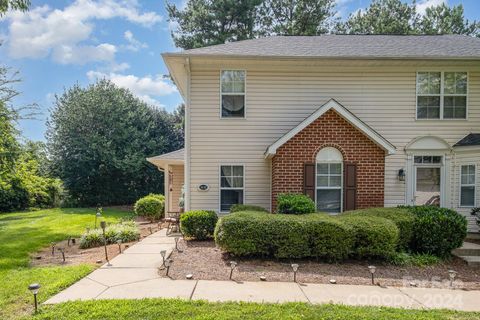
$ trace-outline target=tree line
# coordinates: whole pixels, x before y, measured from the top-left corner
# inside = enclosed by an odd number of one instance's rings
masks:
[[[480,22],[465,20],[463,5],[459,5],[450,7],[444,3],[427,8],[424,14],[418,13],[415,0],[409,4],[399,0],[373,0],[367,8],[351,14],[344,22],[336,15],[335,6],[335,0],[189,0],[184,7],[180,8],[175,4],[167,2],[166,6],[170,21],[175,27],[171,33],[176,46],[185,49],[189,49],[235,41],[275,35],[290,36],[310,36],[328,33],[345,34],[384,34],[407,35],[425,34],[429,35],[440,34],[461,34],[480,37]]]

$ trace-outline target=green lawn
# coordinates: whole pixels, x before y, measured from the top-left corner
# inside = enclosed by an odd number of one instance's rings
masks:
[[[131,320],[164,319],[295,319],[334,319],[343,320],[347,319],[356,320],[362,319],[369,320],[394,320],[413,319],[417,320],[464,319],[479,319],[480,314],[455,312],[451,311],[427,311],[369,307],[352,307],[337,305],[312,305],[304,303],[272,304],[238,303],[211,303],[200,301],[191,301],[152,299],[145,300],[114,300],[75,302],[66,303],[42,309],[35,319],[67,319],[72,320],[89,319],[108,320],[127,319]]]
[[[31,312],[31,295],[27,288],[29,283],[38,282],[43,286],[39,296],[40,301],[44,301],[50,296],[86,275],[93,270],[93,266],[87,265],[62,267],[29,268],[29,255],[48,245],[53,241],[59,241],[67,238],[71,235],[77,237],[83,233],[86,227],[94,227],[95,209],[48,209],[36,211],[0,214],[0,319],[14,319]],[[106,209],[104,213],[104,219],[111,222],[116,221],[124,217],[128,217],[132,214],[124,211]]]
[[[29,255],[54,241],[65,239],[70,235],[79,236],[87,227],[92,227],[94,223],[94,209],[51,209],[38,211],[4,214],[0,214],[0,319],[8,319],[31,318],[32,310],[32,297],[27,288],[30,283],[39,282],[42,286],[39,296],[40,303],[90,272],[95,268],[89,265],[58,267],[29,268]],[[278,319],[373,319],[377,320],[388,319],[480,319],[480,313],[464,313],[448,311],[425,311],[367,307],[360,308],[334,305],[312,305],[301,303],[280,304],[226,303],[214,303],[173,300],[152,299],[148,300],[120,300],[73,302],[51,306],[41,306],[40,313],[33,316],[34,319],[106,319],[127,319],[131,320],[142,319]],[[105,210],[104,216],[107,221],[115,221],[131,215],[123,211]]]

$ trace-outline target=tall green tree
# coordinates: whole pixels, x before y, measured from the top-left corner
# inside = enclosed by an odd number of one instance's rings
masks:
[[[15,10],[26,11],[29,9],[31,2],[30,0],[0,0],[0,17],[5,14],[8,10]]]
[[[180,9],[177,5],[167,2],[166,7],[169,17],[169,21],[175,25],[175,29],[171,33],[176,46],[184,49],[188,49],[254,38],[256,34],[255,31],[258,7],[263,0],[189,0],[184,9]]]
[[[357,13],[350,15],[347,21],[338,23],[335,30],[337,33],[358,34],[397,34],[401,35],[410,34],[461,34],[473,36],[478,36],[479,32],[480,24],[475,21],[471,22],[464,18],[464,10],[461,4],[456,6],[450,7],[444,4],[429,7],[423,15],[417,13],[415,1],[410,4],[405,3],[400,0],[374,0],[367,9],[358,11]]]
[[[335,13],[334,10],[335,4],[335,0],[264,0],[259,11],[259,33],[263,35],[316,35],[329,32],[329,23]]]
[[[414,33],[414,27],[416,16],[416,9],[414,4],[410,4],[404,3],[400,0],[373,0],[368,8],[350,15],[347,21],[338,23],[336,32],[340,33],[355,34],[410,34]]]
[[[450,7],[443,3],[440,5],[427,8],[425,13],[421,18],[417,26],[418,32],[424,34],[461,34],[475,36],[480,36],[480,22],[475,21],[471,22],[464,17],[464,9],[461,4],[456,6]]]
[[[103,205],[130,204],[140,197],[152,192],[163,192],[163,177],[157,169],[146,161],[148,157],[175,150],[183,146],[183,133],[181,129],[176,128],[172,115],[161,109],[151,107],[132,95],[128,90],[119,88],[107,80],[102,80],[85,88],[75,85],[57,97],[47,124],[47,143],[52,163],[52,170],[62,179],[72,198],[80,205],[94,205],[99,203]]]

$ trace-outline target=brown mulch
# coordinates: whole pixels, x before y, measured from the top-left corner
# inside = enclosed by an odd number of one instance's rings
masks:
[[[79,249],[79,243],[80,239],[76,237],[75,242],[77,243],[68,245],[68,239],[55,244],[56,249],[54,255],[52,255],[52,246],[44,248],[38,252],[31,255],[31,266],[57,266],[68,265],[91,264],[102,264],[106,263],[105,250],[103,246],[94,248],[84,249]],[[150,231],[155,232],[159,230],[159,223],[151,223],[140,218],[136,222],[140,230],[140,240],[149,235]],[[112,259],[119,254],[119,249],[118,244],[114,244],[106,246],[109,259]],[[122,251],[137,242],[121,244]],[[62,253],[56,248],[64,248],[65,256],[65,262],[63,262]],[[165,227],[164,225],[160,225],[160,227]]]
[[[389,286],[407,286],[414,285],[420,287],[449,287],[448,270],[454,269],[458,274],[454,286],[460,288],[469,290],[480,289],[480,269],[467,266],[465,262],[457,258],[452,259],[436,265],[424,267],[416,267],[412,266],[404,267],[395,266],[379,261],[348,261],[340,263],[328,263],[309,260],[298,260],[290,261],[232,257],[218,249],[212,241],[179,241],[179,248],[184,252],[173,252],[171,256],[173,262],[168,275],[174,279],[185,279],[187,274],[192,274],[194,279],[213,280],[228,280],[230,272],[230,261],[235,260],[238,264],[233,273],[233,281],[260,281],[260,276],[265,276],[268,281],[281,281],[286,282],[293,281],[291,263],[296,263],[300,265],[297,277],[297,282],[314,283],[329,283],[332,278],[339,284],[371,285],[371,277],[367,267],[373,264],[378,268],[375,277],[378,284]],[[163,276],[166,271],[162,271]]]

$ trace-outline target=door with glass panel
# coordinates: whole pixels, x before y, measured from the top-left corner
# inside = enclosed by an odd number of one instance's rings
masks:
[[[414,156],[415,172],[415,205],[427,205],[440,206],[441,202],[442,163],[442,156]]]
[[[342,212],[343,207],[342,206],[343,162],[342,154],[337,149],[330,147],[325,147],[318,154],[316,160],[316,203],[317,211],[323,212],[334,213]]]

